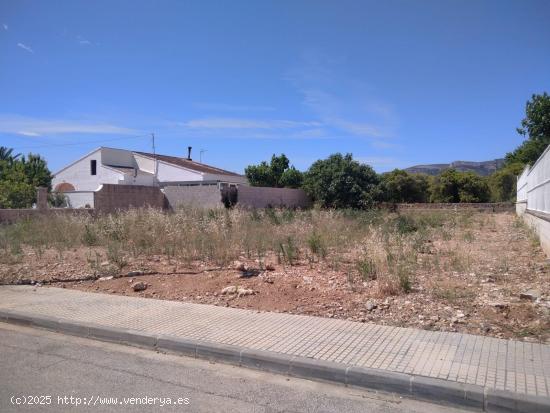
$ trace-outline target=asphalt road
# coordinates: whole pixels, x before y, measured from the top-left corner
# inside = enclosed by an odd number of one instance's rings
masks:
[[[402,413],[407,412],[427,413],[438,412],[456,413],[464,411],[393,396],[335,385],[292,378],[173,355],[53,333],[46,331],[0,323],[0,412],[46,411],[153,412],[336,412]]]

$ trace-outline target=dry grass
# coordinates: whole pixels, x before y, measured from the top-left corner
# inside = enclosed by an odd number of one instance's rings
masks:
[[[61,216],[0,226],[0,282],[7,283],[35,280],[94,278],[113,276],[112,280],[62,284],[80,289],[134,295],[127,280],[116,277],[140,270],[143,274],[140,278],[151,286],[140,295],[161,298],[275,311],[282,311],[450,331],[464,331],[504,337],[550,337],[550,317],[546,302],[526,303],[519,299],[519,293],[532,288],[539,289],[545,298],[550,296],[548,271],[534,233],[510,213],[499,214],[448,210],[409,211],[399,214],[384,211],[310,210],[306,211],[268,210],[251,211],[183,209],[169,215],[155,210],[136,210],[96,218]],[[256,291],[254,296],[232,300],[219,294],[224,287],[236,282]],[[239,278],[235,260],[257,269],[261,277]],[[374,310],[366,310],[368,301],[378,305]],[[457,318],[458,310],[465,315]]]
[[[31,249],[38,258],[47,250],[54,249],[62,260],[64,253],[78,247],[89,248],[88,262],[91,270],[99,274],[101,262],[106,261],[120,272],[132,258],[160,255],[188,267],[198,262],[224,267],[243,257],[256,260],[262,268],[266,259],[275,256],[278,262],[292,267],[305,260],[311,263],[323,262],[335,269],[348,272],[351,285],[361,280],[378,280],[380,295],[393,295],[409,292],[412,287],[411,275],[418,264],[417,259],[418,252],[423,250],[428,239],[446,226],[454,227],[457,217],[439,212],[420,213],[399,215],[378,211],[351,211],[319,210],[299,211],[270,209],[261,211],[184,209],[171,214],[165,214],[155,210],[135,210],[97,218],[85,217],[55,216],[48,219],[21,222],[0,228],[0,262],[8,264],[20,261],[24,249]]]

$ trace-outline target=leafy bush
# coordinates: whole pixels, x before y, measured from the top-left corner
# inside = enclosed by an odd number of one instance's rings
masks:
[[[452,203],[463,202],[488,202],[490,198],[490,193],[486,178],[477,175],[471,172],[460,172],[453,169],[447,169],[435,178],[431,190],[431,202],[448,202]]]
[[[304,178],[303,189],[321,206],[327,208],[349,208],[358,209],[371,207],[378,197],[378,176],[370,166],[354,161],[351,154],[344,155],[337,153],[324,160],[315,161],[306,173]]]
[[[325,258],[327,252],[322,239],[320,235],[316,232],[315,231],[307,238],[307,243],[312,254],[322,258]]]
[[[286,155],[282,154],[279,156],[273,155],[270,163],[263,161],[258,165],[250,165],[245,168],[245,174],[251,186],[272,187],[278,187],[299,188],[302,184],[303,174],[293,166],[290,166],[290,162]]]
[[[29,154],[27,158],[12,154],[13,150],[4,147],[0,147],[0,208],[29,208],[36,200],[36,187],[41,186],[50,187],[52,178],[50,172],[47,167],[45,160],[38,155]]]
[[[416,232],[419,228],[417,224],[413,218],[408,215],[401,215],[401,214],[396,217],[395,222],[395,226],[398,233],[402,234],[406,234]]]
[[[375,280],[377,277],[377,267],[375,262],[372,258],[364,257],[357,262],[357,268],[362,278],[366,281],[371,280]]]
[[[402,203],[406,203],[427,202],[429,197],[430,178],[426,175],[422,174],[410,174],[403,170],[396,169],[392,171],[381,175],[381,180],[379,185],[380,199],[385,202]]]

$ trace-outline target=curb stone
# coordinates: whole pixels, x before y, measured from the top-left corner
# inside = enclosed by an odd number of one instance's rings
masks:
[[[102,340],[175,353],[182,355],[287,375],[293,377],[325,381],[368,389],[388,392],[441,404],[478,409],[492,413],[497,412],[531,413],[550,412],[550,398],[486,388],[480,386],[384,370],[353,366],[348,366],[316,359],[292,356],[287,354],[243,348],[236,346],[163,335],[155,335],[140,331],[83,322],[73,322],[46,316],[38,316],[23,314],[10,310],[0,310],[0,321],[21,325],[38,327],[82,337]]]

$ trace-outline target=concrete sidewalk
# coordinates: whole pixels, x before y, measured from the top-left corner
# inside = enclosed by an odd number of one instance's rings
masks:
[[[6,321],[25,323],[74,334],[156,348],[162,350],[301,377],[326,380],[398,393],[418,398],[493,411],[550,412],[550,346],[455,333],[434,332],[314,317],[262,312],[177,302],[89,293],[57,288],[21,286],[2,286],[0,290],[0,317]]]

